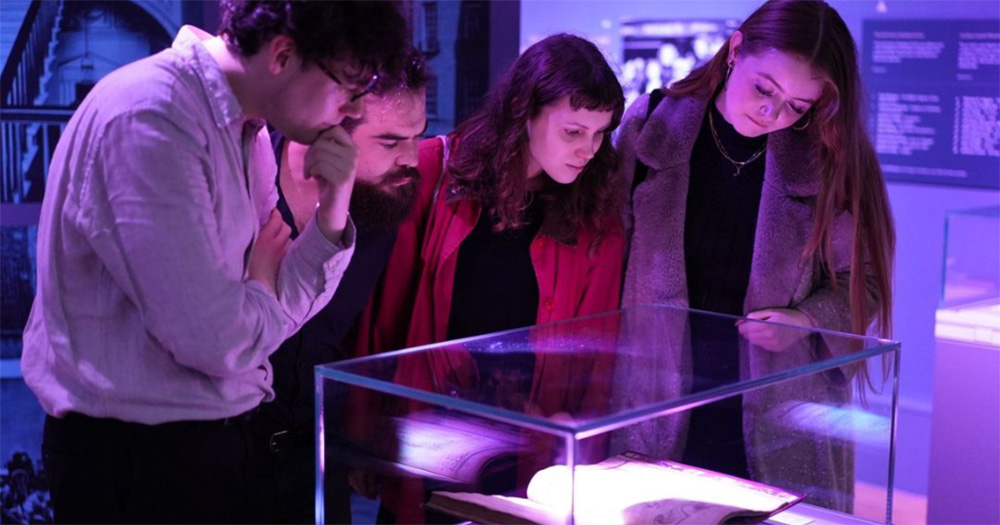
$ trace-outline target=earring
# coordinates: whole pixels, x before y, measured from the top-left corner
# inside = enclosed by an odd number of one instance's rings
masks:
[[[804,124],[791,126],[793,130],[801,131],[805,130],[810,125],[811,121],[812,113],[810,112],[807,116]]]
[[[733,67],[733,63],[731,60],[729,63],[728,61],[728,66],[727,71],[725,76],[724,85],[728,85],[728,82],[732,73]]]

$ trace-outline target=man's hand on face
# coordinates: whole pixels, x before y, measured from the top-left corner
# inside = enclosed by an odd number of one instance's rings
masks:
[[[340,126],[333,126],[320,134],[306,152],[304,163],[305,177],[317,179],[319,190],[319,200],[317,210],[318,225],[325,236],[332,242],[339,242],[346,225],[351,195],[356,175],[358,159],[357,147],[347,132]]]

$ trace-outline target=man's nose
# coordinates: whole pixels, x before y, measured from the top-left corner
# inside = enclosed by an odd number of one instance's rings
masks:
[[[359,119],[362,117],[364,109],[364,97],[361,97],[355,100],[350,100],[346,101],[340,106],[339,111],[344,117],[355,119]]]
[[[398,165],[413,168],[417,167],[419,155],[418,154],[418,142],[415,140],[411,141],[406,141],[406,143],[403,147],[403,150],[396,161]]]

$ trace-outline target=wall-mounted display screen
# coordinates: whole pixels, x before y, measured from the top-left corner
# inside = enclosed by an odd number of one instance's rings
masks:
[[[863,75],[870,102],[870,129],[887,180],[1000,189],[1000,20],[912,20],[866,20],[863,25]]]
[[[640,95],[670,84],[687,76],[690,71],[711,59],[739,24],[739,20],[698,20],[646,19],[623,22],[620,29],[623,53],[622,73],[627,106]]]

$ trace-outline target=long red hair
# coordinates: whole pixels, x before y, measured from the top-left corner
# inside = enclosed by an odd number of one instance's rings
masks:
[[[892,329],[892,279],[895,249],[895,231],[883,174],[863,118],[864,100],[856,46],[845,23],[833,8],[821,0],[769,0],[748,17],[738,29],[744,35],[740,52],[753,55],[772,50],[802,58],[825,76],[826,84],[820,99],[807,117],[812,119],[806,131],[817,141],[821,178],[812,234],[803,254],[806,258],[818,258],[835,284],[846,285],[849,292],[852,332],[864,334],[874,319],[879,336],[889,337]],[[700,96],[715,93],[725,80],[730,46],[728,41],[710,61],[667,90],[673,96]],[[847,283],[838,283],[833,266],[832,240],[834,217],[841,211],[849,212],[853,220],[853,233],[850,276]],[[868,301],[873,295],[876,301],[874,312]]]

